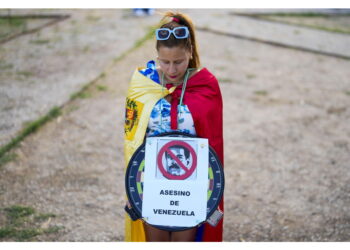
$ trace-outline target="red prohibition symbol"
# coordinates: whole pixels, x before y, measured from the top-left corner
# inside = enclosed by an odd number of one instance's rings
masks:
[[[159,152],[157,158],[157,164],[159,169],[165,178],[172,180],[183,180],[191,176],[197,166],[197,157],[195,152],[193,148],[187,143],[183,141],[170,141],[163,146]],[[186,172],[182,175],[172,175],[171,173],[167,172],[165,167],[163,165],[163,161],[162,161],[164,153],[167,152],[170,157]],[[172,147],[173,146],[181,146],[187,149],[190,153],[192,157],[192,164],[190,168],[187,168],[177,156],[171,151],[170,147]]]

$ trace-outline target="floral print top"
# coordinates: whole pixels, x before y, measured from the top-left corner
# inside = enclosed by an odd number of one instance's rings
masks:
[[[155,136],[167,132],[175,132],[171,128],[170,118],[171,105],[165,98],[161,98],[155,105],[151,113],[150,118],[146,132],[146,136]],[[177,132],[181,132],[193,135],[196,135],[193,119],[190,111],[187,105],[177,105],[178,117],[178,127]],[[147,67],[139,72],[154,81],[160,84],[159,76],[155,66],[155,62],[152,60],[147,63]]]

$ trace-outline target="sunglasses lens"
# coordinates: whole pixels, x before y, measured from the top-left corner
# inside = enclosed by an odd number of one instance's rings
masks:
[[[167,28],[161,28],[156,30],[156,36],[158,40],[168,40],[170,36],[172,32],[176,39],[183,39],[188,37],[189,36],[189,32],[187,27],[177,27],[172,30]]]
[[[177,38],[185,38],[187,34],[186,30],[187,32],[186,28],[176,28],[178,29],[174,29],[174,33]]]
[[[158,37],[161,39],[167,39],[170,33],[168,30],[163,29],[159,29],[158,32]]]

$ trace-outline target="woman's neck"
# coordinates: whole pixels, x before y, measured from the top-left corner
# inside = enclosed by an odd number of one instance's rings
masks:
[[[174,86],[178,86],[182,84],[183,84],[183,78],[181,81],[177,82],[173,82],[166,79],[165,82],[165,84],[172,84]]]
[[[183,84],[184,80],[186,76],[187,72],[185,74],[180,81],[176,82],[171,81],[171,80],[164,77],[164,82],[165,86],[167,84],[172,84],[174,86],[181,86],[179,85]],[[198,72],[199,70],[200,69],[195,69],[197,70],[194,70],[190,72],[189,73],[188,79]],[[162,73],[160,69],[158,72],[158,73],[163,74],[163,71]]]

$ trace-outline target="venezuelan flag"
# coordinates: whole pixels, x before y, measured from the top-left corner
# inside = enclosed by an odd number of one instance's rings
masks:
[[[124,154],[126,165],[127,166],[130,159],[136,150],[143,142],[149,120],[150,114],[154,106],[158,100],[170,94],[174,91],[175,87],[168,90],[139,72],[142,68],[137,68],[133,74],[130,82],[126,100],[125,120],[125,124],[124,128],[125,132],[124,147]],[[146,240],[142,221],[140,219],[136,221],[132,221],[129,216],[125,213],[125,241],[130,242],[143,242]]]

